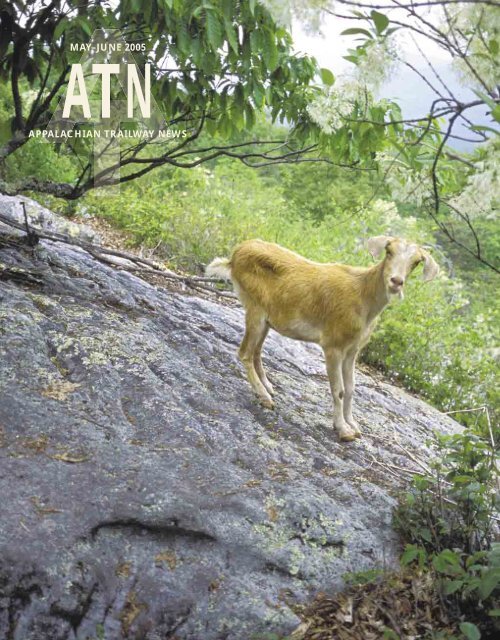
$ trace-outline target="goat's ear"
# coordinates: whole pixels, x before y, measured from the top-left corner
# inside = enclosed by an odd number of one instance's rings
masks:
[[[439,266],[430,254],[426,251],[422,249],[423,260],[424,258],[423,277],[423,281],[429,281],[433,279],[438,275],[440,270]]]
[[[367,248],[371,255],[375,258],[379,258],[381,254],[388,244],[389,242],[393,240],[393,237],[387,236],[376,236],[368,239],[366,243]]]

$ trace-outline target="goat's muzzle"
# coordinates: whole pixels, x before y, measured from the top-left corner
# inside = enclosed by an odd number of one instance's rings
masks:
[[[392,293],[399,293],[403,287],[404,283],[404,279],[400,277],[396,276],[392,276],[390,280],[389,288]]]

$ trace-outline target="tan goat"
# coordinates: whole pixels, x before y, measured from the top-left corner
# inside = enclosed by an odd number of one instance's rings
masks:
[[[402,298],[405,280],[417,265],[423,261],[423,280],[432,280],[440,269],[429,253],[417,245],[400,238],[377,236],[366,241],[369,251],[377,259],[385,249],[384,259],[373,267],[365,268],[333,263],[316,263],[278,245],[260,240],[249,240],[237,246],[230,259],[217,257],[206,269],[207,274],[232,281],[235,291],[246,311],[246,331],[239,350],[239,356],[246,369],[249,381],[263,405],[272,409],[274,390],[265,373],[261,358],[261,349],[270,327],[287,337],[319,344],[323,348],[334,405],[334,424],[341,440],[349,441],[362,435],[352,415],[352,402],[355,360],[360,348],[368,341],[377,317],[394,296]]]

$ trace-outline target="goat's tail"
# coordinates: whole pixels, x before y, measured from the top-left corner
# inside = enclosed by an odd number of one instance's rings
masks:
[[[207,276],[211,276],[219,278],[223,280],[231,280],[231,273],[230,260],[227,258],[216,258],[206,267],[205,272]]]

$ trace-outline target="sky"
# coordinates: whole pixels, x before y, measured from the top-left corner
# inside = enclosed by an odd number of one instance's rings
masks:
[[[326,16],[321,24],[322,35],[308,33],[299,22],[295,21],[292,30],[296,51],[313,55],[318,61],[321,67],[328,67],[336,77],[353,69],[355,65],[343,59],[349,48],[355,46],[355,37],[339,35],[343,30],[354,27],[351,20],[345,20],[331,16]],[[394,99],[401,106],[404,116],[408,118],[424,116],[428,113],[430,105],[436,96],[419,76],[407,68],[400,66],[391,78],[380,89],[379,96]],[[464,100],[477,98],[470,91],[463,88],[450,64],[450,60],[446,53],[430,40],[421,36],[417,43],[424,51],[429,60],[456,96]],[[405,58],[420,71],[436,82],[432,73],[412,39],[405,37],[403,43]],[[491,124],[484,108],[474,112],[474,121],[478,124]],[[470,143],[454,140],[451,145],[458,149],[470,151],[474,148]]]

